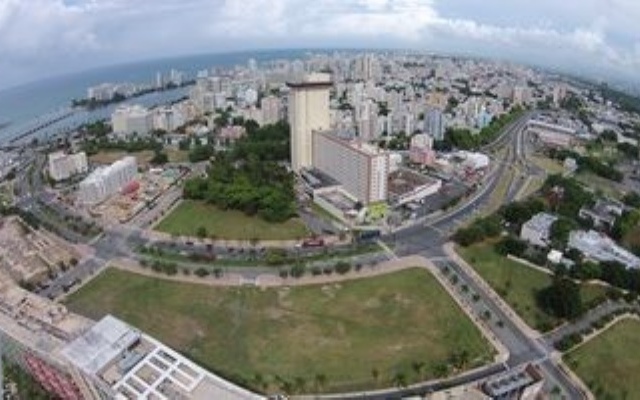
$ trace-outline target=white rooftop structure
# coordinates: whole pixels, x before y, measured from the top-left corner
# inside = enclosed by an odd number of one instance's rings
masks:
[[[175,351],[113,316],[107,315],[85,333],[63,348],[62,354],[70,363],[101,384],[109,386],[115,399],[148,399],[169,400],[173,399],[220,400],[257,400],[263,397],[246,390],[207,371]]]
[[[542,247],[546,247],[548,244],[551,228],[553,224],[557,219],[557,217],[553,215],[545,213],[538,213],[522,225],[520,234],[520,238],[534,245]]]
[[[91,375],[95,375],[117,356],[133,344],[140,339],[141,333],[123,322],[109,315],[105,317],[97,323],[83,335],[78,338],[62,351],[63,355],[69,359],[72,363],[86,373]]]
[[[611,239],[605,235],[593,230],[587,231],[576,230],[570,233],[568,247],[576,249],[580,251],[586,256],[598,261],[614,261],[622,263],[628,268],[640,268],[640,258],[627,250],[619,246]]]

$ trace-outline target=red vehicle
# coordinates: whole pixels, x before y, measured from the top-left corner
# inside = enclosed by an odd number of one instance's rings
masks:
[[[320,238],[307,238],[309,239],[304,239],[302,243],[302,247],[320,247],[324,246],[324,239]]]

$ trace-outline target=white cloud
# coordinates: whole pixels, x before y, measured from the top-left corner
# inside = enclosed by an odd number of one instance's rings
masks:
[[[531,61],[553,64],[560,60],[571,60],[633,75],[640,64],[640,45],[636,38],[640,36],[637,23],[640,18],[640,6],[636,0],[536,0],[510,0],[506,2],[484,2],[480,5],[474,0],[134,0],[0,0],[0,68],[13,70],[16,80],[38,75],[49,69],[62,70],[145,57],[166,56],[194,51],[228,50],[238,46],[245,48],[268,47],[304,47],[308,45],[331,47],[366,45],[393,45],[423,49],[453,49],[464,52],[490,48],[492,55],[520,54]]]

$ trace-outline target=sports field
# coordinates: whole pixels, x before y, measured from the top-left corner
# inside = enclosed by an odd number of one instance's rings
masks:
[[[451,359],[462,369],[490,362],[494,351],[475,326],[429,273],[417,268],[382,276],[334,284],[274,289],[242,288],[215,288],[203,285],[177,283],[143,276],[111,268],[71,296],[68,302],[70,309],[95,319],[111,313],[146,331],[200,363],[254,389],[271,393],[283,390],[302,392],[356,390],[405,384],[453,372]]]
[[[300,219],[292,219],[283,223],[270,223],[256,216],[248,216],[239,211],[231,210],[223,210],[200,201],[184,200],[166,217],[154,228],[159,231],[177,235],[198,236],[198,230],[204,228],[208,237],[213,237],[221,239],[249,240],[253,239],[262,240],[292,240],[304,238],[309,233]]]

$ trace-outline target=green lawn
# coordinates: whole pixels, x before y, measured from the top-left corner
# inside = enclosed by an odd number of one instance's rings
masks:
[[[544,170],[549,174],[560,174],[566,171],[562,163],[556,160],[547,157],[543,155],[536,155],[534,156],[530,156],[529,159],[535,165]]]
[[[241,288],[213,288],[208,286],[178,283],[141,276],[112,268],[106,271],[69,298],[68,305],[71,310],[95,319],[111,313],[142,329],[199,362],[253,388],[271,392],[280,390],[284,382],[305,381],[306,391],[316,391],[314,382],[319,374],[326,376],[326,383],[319,389],[323,391],[370,389],[390,385],[391,378],[400,373],[410,382],[432,377],[445,366],[454,352],[467,354],[466,368],[489,362],[494,352],[475,326],[429,273],[420,269],[411,269],[389,275],[335,284],[275,289]],[[412,366],[413,362],[423,362],[425,366],[417,374]]]
[[[570,353],[566,357],[567,363],[583,380],[598,399],[640,399],[640,373],[640,321],[634,320],[624,320],[619,322],[607,331]]]
[[[597,191],[601,191],[605,195],[613,198],[620,199],[622,196],[622,189],[624,189],[623,185],[611,180],[601,177],[590,172],[581,172],[575,175],[576,179],[591,188]]]
[[[561,321],[554,317],[547,314],[538,307],[535,296],[537,292],[551,284],[552,276],[528,267],[502,256],[495,252],[491,243],[486,242],[466,247],[458,247],[457,249],[461,256],[474,267],[476,271],[480,274],[529,325],[540,330],[545,331],[558,325]],[[582,291],[582,298],[586,307],[604,295],[605,291],[604,287],[593,285],[584,285]]]
[[[248,240],[252,239],[265,240],[280,240],[299,239],[307,236],[307,229],[300,219],[292,219],[284,223],[269,223],[258,217],[250,217],[239,211],[232,210],[224,211],[203,202],[190,200],[184,200],[177,208],[156,226],[156,230],[178,235],[197,236],[199,227],[204,227],[209,236],[224,239]]]

